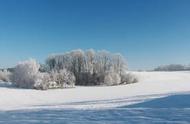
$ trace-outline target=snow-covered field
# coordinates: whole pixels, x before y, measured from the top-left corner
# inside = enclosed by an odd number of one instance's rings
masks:
[[[0,111],[14,110],[29,109],[58,109],[62,108],[71,109],[101,109],[117,107],[129,105],[136,103],[138,103],[149,100],[155,98],[163,97],[171,95],[188,93],[190,90],[190,72],[132,72],[136,74],[140,81],[134,84],[117,86],[107,87],[78,87],[70,89],[57,89],[44,91],[25,89],[18,89],[10,87],[4,83],[0,83]]]

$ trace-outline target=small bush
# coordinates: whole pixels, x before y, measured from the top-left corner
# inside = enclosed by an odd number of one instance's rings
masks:
[[[40,90],[46,90],[53,87],[51,85],[52,80],[49,73],[39,73],[37,80],[35,81],[34,88]]]
[[[33,88],[35,83],[36,83],[37,80],[38,82],[39,74],[39,68],[40,66],[35,60],[31,59],[30,60],[22,62],[21,62],[15,67],[14,71],[11,76],[11,80],[14,85],[21,88]]]
[[[106,75],[104,79],[104,80],[105,85],[109,85],[107,86],[112,85],[117,85],[121,83],[121,78],[119,74],[115,73],[110,73],[106,74]]]
[[[57,72],[53,72],[51,73],[51,77],[54,83],[55,81],[57,85],[57,87],[64,88],[70,87],[74,87],[75,83],[75,76],[70,72],[65,69],[63,69]]]
[[[0,81],[9,82],[10,81],[9,78],[11,73],[6,70],[2,70],[4,71],[0,71]]]
[[[129,73],[125,73],[121,75],[121,84],[129,84],[138,82],[138,78],[133,74]]]

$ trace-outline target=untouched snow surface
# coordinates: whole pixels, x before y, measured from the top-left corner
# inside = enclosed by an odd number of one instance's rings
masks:
[[[133,72],[139,78],[139,82],[134,84],[116,86],[106,87],[78,87],[70,89],[59,89],[43,91],[34,90],[26,89],[20,89],[9,87],[10,86],[2,82],[0,85],[0,111],[13,110],[25,109],[44,108],[52,109],[61,108],[87,109],[98,109],[116,107],[130,105],[136,103],[138,103],[155,98],[163,97],[180,93],[188,93],[190,90],[190,72]]]

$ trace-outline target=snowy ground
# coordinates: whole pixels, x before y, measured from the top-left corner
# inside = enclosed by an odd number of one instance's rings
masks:
[[[133,105],[107,109],[90,109],[85,110],[81,109],[43,109],[27,110],[5,111],[0,111],[0,124],[64,124],[119,124],[189,124],[190,120],[189,115],[190,117],[190,95],[175,95],[161,98],[160,98],[145,102]]]
[[[171,95],[189,93],[190,91],[190,72],[133,72],[138,76],[140,80],[138,83],[127,85],[107,87],[78,87],[71,89],[59,89],[53,90],[43,91],[24,89],[18,89],[10,87],[6,84],[2,83],[0,85],[0,111],[15,110],[40,108],[41,109],[55,109],[59,108],[74,109],[101,109],[117,107],[129,105],[136,103],[138,103],[149,100],[154,98],[165,97]]]

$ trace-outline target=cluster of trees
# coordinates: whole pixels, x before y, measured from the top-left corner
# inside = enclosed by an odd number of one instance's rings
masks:
[[[190,66],[188,66],[177,64],[172,64],[168,65],[160,66],[154,69],[154,71],[185,71],[190,70]]]
[[[105,86],[124,84],[133,83],[137,82],[137,78],[132,74],[126,73],[127,67],[126,60],[122,55],[118,54],[113,54],[109,52],[105,51],[99,51],[97,52],[91,49],[86,51],[80,50],[76,50],[62,54],[49,56],[46,61],[45,64],[41,65],[33,59],[28,60],[20,63],[13,69],[12,73],[6,76],[13,84],[18,87],[25,88],[47,89],[52,88],[62,88],[73,87],[76,85],[82,85],[86,86],[93,85],[107,85]],[[0,74],[0,81],[1,79],[1,72]]]
[[[97,52],[92,49],[85,51],[78,49],[80,50],[76,50],[62,54],[58,55],[52,55],[47,58],[46,63],[47,67],[47,71],[59,71],[63,69],[65,69],[74,74],[74,75],[76,79],[76,85],[114,85],[130,83],[136,82],[137,81],[135,78],[133,82],[128,82],[129,75],[126,74],[127,66],[127,64],[125,58],[120,54],[113,54],[109,52],[104,50],[102,51],[97,51]]]

